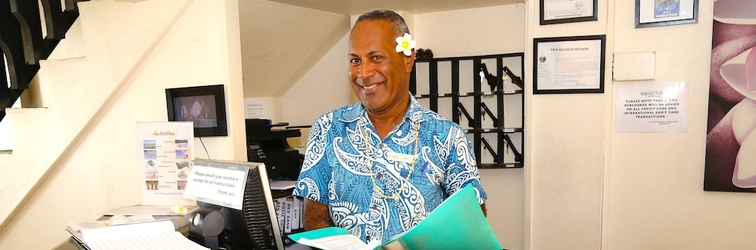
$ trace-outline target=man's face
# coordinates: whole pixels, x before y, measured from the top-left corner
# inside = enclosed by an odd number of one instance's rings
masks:
[[[409,85],[409,79],[414,61],[414,53],[409,57],[395,50],[397,35],[389,21],[379,20],[363,20],[354,25],[350,35],[349,54],[349,76],[354,93],[369,112],[387,112],[399,104],[402,98],[407,98]]]

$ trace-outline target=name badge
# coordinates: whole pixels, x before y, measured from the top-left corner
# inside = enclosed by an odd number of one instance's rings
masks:
[[[412,163],[415,158],[415,156],[414,155],[404,154],[393,152],[388,152],[387,155],[387,160],[393,161],[397,161],[407,163]]]

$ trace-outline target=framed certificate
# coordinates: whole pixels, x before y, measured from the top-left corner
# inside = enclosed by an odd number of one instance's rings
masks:
[[[639,28],[681,24],[696,23],[698,15],[698,0],[635,0],[635,27]]]
[[[534,39],[534,60],[533,64],[534,76],[534,94],[586,93],[604,93],[605,46],[606,40],[606,35],[594,35],[592,36],[538,38]]]
[[[598,8],[597,4],[597,0],[571,0],[567,1],[563,0],[540,0],[540,25],[590,21],[597,21],[597,12]]]

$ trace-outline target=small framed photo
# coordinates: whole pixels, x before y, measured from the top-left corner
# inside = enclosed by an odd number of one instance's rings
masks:
[[[560,0],[539,0],[540,6],[540,25],[556,24],[589,21],[597,21],[597,11],[598,9],[597,0],[572,0],[568,1]]]
[[[663,26],[693,23],[697,23],[698,15],[698,10],[699,0],[635,0],[635,27],[638,28]]]
[[[193,121],[194,137],[217,136],[227,136],[228,134],[226,115],[224,85],[220,84],[213,85],[165,89],[168,121]]]
[[[534,94],[558,94],[581,93],[604,93],[605,61],[605,53],[606,35],[592,35],[588,36],[560,37],[540,38],[534,39],[533,86]]]

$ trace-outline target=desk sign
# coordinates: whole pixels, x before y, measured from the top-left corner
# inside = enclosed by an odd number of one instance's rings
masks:
[[[242,209],[243,197],[249,168],[244,166],[230,166],[215,164],[208,162],[196,162],[195,160],[192,173],[189,178],[184,195],[185,198],[240,210]]]
[[[175,205],[175,201],[182,201],[187,177],[192,167],[189,161],[192,155],[194,133],[192,122],[138,122],[138,128],[139,164],[138,168],[141,173],[141,178],[140,182],[142,187],[141,205]],[[182,205],[193,205],[188,202]]]

